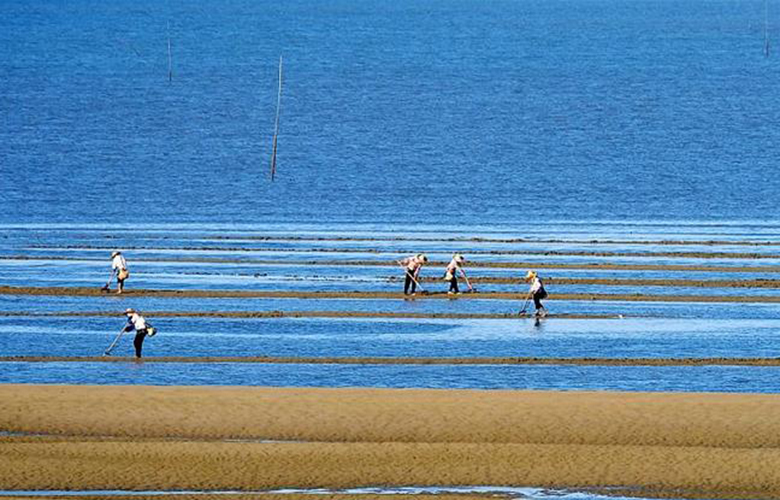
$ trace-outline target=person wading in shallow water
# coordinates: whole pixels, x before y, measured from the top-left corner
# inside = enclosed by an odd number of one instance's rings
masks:
[[[117,279],[117,294],[123,293],[125,279],[129,276],[129,273],[126,260],[120,251],[115,251],[111,254],[112,264],[112,271],[109,279],[104,288],[104,289],[108,291],[111,282],[115,274]]]
[[[139,360],[142,356],[142,346],[145,338],[148,336],[154,335],[156,332],[154,328],[146,322],[145,318],[132,308],[128,308],[125,312],[127,319],[127,323],[123,331],[129,332],[135,330],[136,334],[134,339],[135,357]]]
[[[428,260],[424,254],[421,253],[414,256],[411,256],[398,262],[405,268],[404,295],[415,295],[416,291],[416,286],[419,280],[419,276],[421,268]]]
[[[458,280],[457,273],[460,272],[464,279],[467,279],[463,265],[465,263],[465,259],[460,253],[455,253],[452,259],[446,268],[444,278],[450,284],[448,294],[459,294]],[[471,286],[469,283],[469,289],[472,290]]]
[[[547,311],[540,300],[546,299],[548,295],[542,282],[535,271],[529,270],[525,276],[524,280],[531,283],[530,290],[529,288],[528,296],[533,299],[535,310],[535,314],[537,318],[543,317],[547,315]]]

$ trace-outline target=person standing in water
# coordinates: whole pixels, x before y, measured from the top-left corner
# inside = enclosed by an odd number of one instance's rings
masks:
[[[548,295],[541,280],[535,271],[529,270],[524,279],[526,282],[530,282],[531,284],[528,294],[528,298],[532,298],[534,303],[535,311],[535,315],[537,318],[547,316],[547,311],[540,300],[546,299]]]
[[[128,308],[125,312],[127,319],[127,323],[123,331],[129,332],[135,330],[136,334],[134,339],[135,357],[139,360],[142,356],[142,349],[143,343],[146,337],[154,334],[154,329],[146,322],[145,318],[132,308]]]
[[[465,259],[460,253],[455,253],[452,259],[446,268],[444,279],[449,282],[449,287],[448,294],[459,294],[458,279],[457,274],[459,271],[466,281],[470,290],[472,289],[462,265],[465,263]]]
[[[416,287],[418,283],[420,271],[422,267],[428,260],[424,254],[421,253],[404,259],[399,262],[405,270],[404,295],[415,295],[416,291]]]
[[[115,251],[111,254],[112,266],[112,271],[109,279],[104,288],[106,291],[110,290],[110,284],[116,274],[117,282],[117,294],[123,293],[125,279],[129,276],[129,273],[126,260],[120,251]]]

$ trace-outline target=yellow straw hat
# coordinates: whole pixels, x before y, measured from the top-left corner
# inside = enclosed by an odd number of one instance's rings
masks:
[[[111,258],[117,257],[116,256],[121,254],[121,252],[119,251],[114,251],[113,253],[112,251]]]
[[[131,314],[135,313],[135,310],[131,308],[127,308],[125,312],[125,314]]]
[[[536,278],[537,274],[535,271],[531,270],[529,270],[526,275],[525,278],[525,280],[531,280],[535,278]]]

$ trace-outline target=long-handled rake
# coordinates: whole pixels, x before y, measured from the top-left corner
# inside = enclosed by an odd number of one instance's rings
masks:
[[[477,293],[477,289],[471,285],[471,284],[465,272],[463,272],[463,277],[468,287],[470,293]]]
[[[530,300],[531,297],[529,293],[529,295],[527,295],[525,302],[522,308],[518,313],[518,315],[525,315],[527,311],[527,310]]]
[[[110,291],[110,285],[115,275],[115,270],[112,270],[111,275],[109,279],[106,283],[101,289],[102,290],[100,291],[105,293]]]
[[[104,356],[108,356],[116,345],[125,332],[126,331],[124,327],[122,329],[111,344],[110,345],[104,352]]]

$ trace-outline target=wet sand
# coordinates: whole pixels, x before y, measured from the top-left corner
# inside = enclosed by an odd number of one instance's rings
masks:
[[[482,500],[511,498],[505,495],[455,494],[401,494],[392,496],[373,494],[330,494],[318,493],[314,498],[312,494],[298,493],[222,493],[218,493],[189,495],[178,492],[165,495],[161,494],[113,494],[109,496],[105,495],[84,494],[75,495],[71,493],[66,498],[61,495],[37,495],[33,496],[15,495],[1,497],[16,500],[48,500],[55,499],[62,500],[62,498],[84,500],[158,500],[162,499],[203,500],[385,500],[389,498],[393,500]]]
[[[0,428],[8,434],[0,437],[0,482],[6,489],[251,490],[291,487],[314,487],[495,485],[568,488],[623,487],[637,494],[714,498],[777,498],[780,494],[780,418],[780,397],[775,395],[512,391],[249,388],[245,387],[151,387],[0,385]]]
[[[525,357],[464,357],[460,358],[412,357],[280,357],[246,356],[242,357],[228,356],[160,356],[144,358],[144,363],[251,363],[274,364],[336,364],[359,365],[568,365],[591,366],[780,366],[780,358],[585,358]],[[103,356],[0,356],[0,363],[17,362],[35,363],[64,362],[77,362],[125,363],[136,361],[131,357]]]
[[[278,298],[307,299],[396,299],[419,300],[433,299],[444,300],[466,300],[470,299],[487,300],[513,300],[522,301],[527,298],[527,292],[481,292],[450,295],[445,292],[422,292],[413,297],[406,296],[398,292],[321,291],[309,292],[286,291],[225,290],[167,289],[127,289],[122,296],[139,297],[172,298]],[[725,302],[780,303],[780,296],[706,295],[662,295],[640,294],[572,293],[550,293],[548,300],[591,301],[693,302],[721,303]],[[22,287],[0,286],[0,295],[64,296],[97,297],[101,296],[114,297],[114,294],[104,292],[98,287]]]
[[[472,319],[509,319],[526,320],[531,318],[527,312],[522,315],[515,313],[434,313],[388,312],[344,311],[185,311],[164,311],[144,310],[143,315],[150,317],[206,318],[234,318],[257,319],[288,318],[373,318],[396,319],[453,319],[457,320]],[[0,317],[111,317],[124,316],[124,310],[119,310],[115,312],[97,311],[74,311],[42,312],[12,311],[0,312]],[[620,319],[619,315],[593,314],[548,314],[545,319]]]

